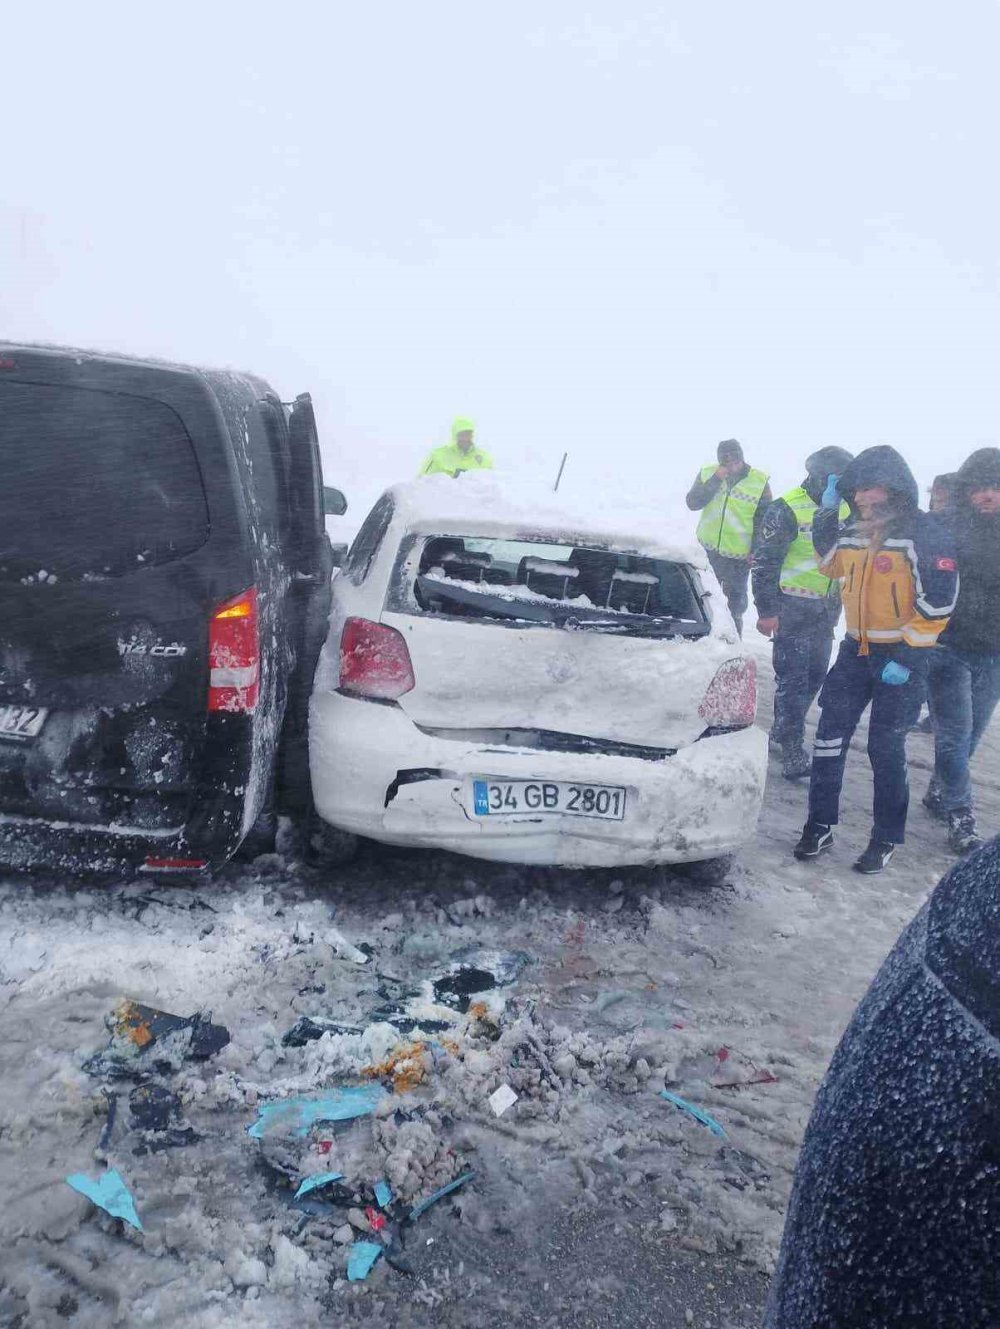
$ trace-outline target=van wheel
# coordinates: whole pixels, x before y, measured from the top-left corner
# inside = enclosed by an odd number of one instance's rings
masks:
[[[715,858],[678,865],[679,870],[689,880],[699,885],[708,886],[723,886],[731,874],[734,864],[734,855],[724,855]]]
[[[356,857],[359,847],[359,837],[353,833],[342,830],[327,823],[314,813],[310,820],[306,837],[305,854],[306,861],[315,867],[338,867],[348,864]]]

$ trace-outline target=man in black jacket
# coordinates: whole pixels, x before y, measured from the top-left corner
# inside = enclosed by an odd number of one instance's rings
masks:
[[[804,725],[806,714],[826,675],[835,626],[841,610],[839,583],[820,573],[812,539],[812,524],[830,475],[840,476],[852,460],[852,453],[833,446],[820,449],[806,458],[806,476],[801,485],[772,502],[765,513],[754,541],[751,563],[753,594],[758,616],[757,629],[773,640],[773,664],[776,682],[771,743],[781,747],[784,778],[795,779],[810,774],[811,760],[804,748]]]
[[[1000,449],[986,448],[973,453],[958,471],[950,520],[956,547],[960,580],[957,605],[937,648],[931,654],[929,688],[935,738],[935,771],[924,802],[929,811],[948,822],[950,847],[962,855],[981,845],[976,826],[968,764],[1000,698]]]

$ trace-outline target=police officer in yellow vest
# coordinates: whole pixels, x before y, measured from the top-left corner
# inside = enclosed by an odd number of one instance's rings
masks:
[[[773,661],[776,684],[771,744],[781,748],[784,778],[793,780],[810,774],[811,760],[804,748],[804,719],[822,684],[828,668],[834,630],[841,608],[839,583],[820,572],[812,538],[812,523],[830,474],[841,475],[853,458],[846,450],[835,446],[821,448],[806,459],[806,479],[771,504],[759,527],[752,551],[752,592],[758,616],[757,629],[773,640]],[[850,508],[842,503],[842,520],[846,520]]]
[[[464,471],[493,468],[493,461],[489,454],[475,445],[475,426],[473,421],[466,417],[458,417],[452,422],[452,442],[432,450],[420,470],[419,475],[446,474],[456,477]]]
[[[746,464],[740,443],[735,438],[719,442],[717,450],[718,466],[707,465],[701,469],[686,498],[688,509],[702,513],[697,530],[697,538],[708,554],[709,560],[725,595],[738,632],[742,633],[742,619],[748,603],[747,588],[753,538],[772,496],[767,474]]]

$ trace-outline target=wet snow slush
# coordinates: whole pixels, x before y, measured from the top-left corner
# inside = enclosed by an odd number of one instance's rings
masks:
[[[804,817],[805,786],[785,784],[773,759],[761,828],[724,887],[701,887],[675,870],[575,872],[504,867],[438,854],[368,847],[349,870],[319,872],[275,856],[228,868],[215,882],[179,887],[18,878],[0,883],[0,1318],[3,1326],[193,1325],[198,1326],[424,1325],[749,1326],[758,1322],[800,1141],[819,1079],[850,1013],[885,954],[950,862],[942,831],[919,806],[933,749],[929,737],[909,738],[913,792],[909,842],[883,877],[860,878],[849,869],[869,830],[871,785],[861,731],[850,760],[842,829],[833,855],[810,867],[789,856]],[[143,1230],[108,1215],[64,1179],[78,1173],[95,1183],[110,1169],[125,1183]],[[991,731],[975,764],[984,825],[1000,825],[999,745]],[[183,1017],[203,1012],[232,1033],[227,1045],[202,1022],[176,1024],[120,1005],[126,999]],[[457,1178],[465,1182],[421,1211],[421,1202]],[[766,644],[757,639],[767,694]]]

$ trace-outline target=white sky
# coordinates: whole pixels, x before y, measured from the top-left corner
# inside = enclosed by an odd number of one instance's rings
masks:
[[[347,489],[357,515],[386,482],[411,474],[457,413],[472,414],[497,462],[553,478],[563,448],[570,452],[565,485],[578,493],[633,493],[671,509],[721,437],[739,436],[751,460],[772,472],[777,492],[800,479],[802,457],[821,444],[894,443],[924,482],[1000,436],[996,51],[1000,50],[1000,12],[991,0],[951,8],[924,0],[840,0],[837,5],[690,0],[659,4],[508,0],[502,7],[470,3],[257,3],[42,3],[4,9],[4,127],[0,152],[0,337],[53,340],[254,369],[287,395],[309,388],[318,407],[329,481]]]

